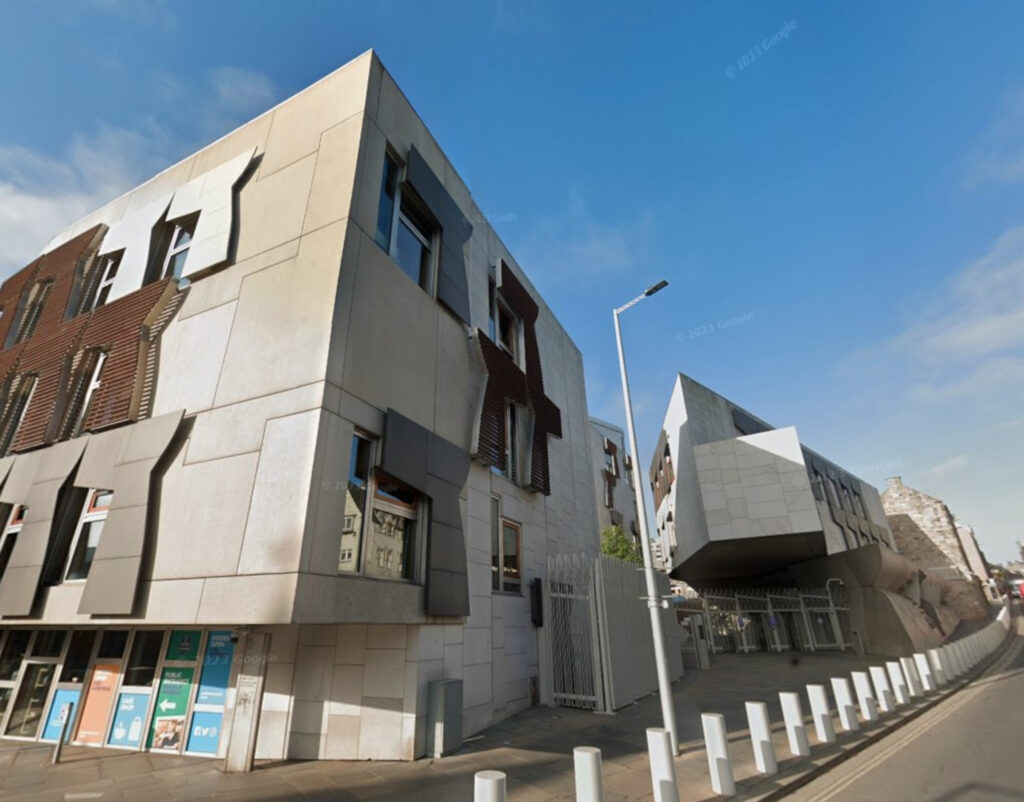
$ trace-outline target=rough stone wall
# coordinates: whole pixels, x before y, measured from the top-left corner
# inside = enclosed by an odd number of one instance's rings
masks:
[[[904,485],[899,477],[887,479],[888,487],[882,495],[883,505],[900,553],[912,560],[934,575],[951,583],[944,601],[964,619],[976,619],[988,616],[988,607],[979,583],[972,577],[971,570],[963,550],[953,515],[942,501]]]

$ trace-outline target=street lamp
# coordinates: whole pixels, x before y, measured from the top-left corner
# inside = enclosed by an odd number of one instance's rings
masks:
[[[647,288],[644,293],[613,312],[627,424],[631,450],[634,456],[632,468],[635,490],[639,497],[637,506],[647,591],[647,604],[650,613],[659,691],[664,727],[670,734],[673,755],[678,752],[678,733],[676,725],[673,700],[664,641],[659,615],[661,601],[658,595],[647,524],[646,505],[640,470],[640,463],[619,319],[621,313],[667,286],[668,282],[663,280]]]

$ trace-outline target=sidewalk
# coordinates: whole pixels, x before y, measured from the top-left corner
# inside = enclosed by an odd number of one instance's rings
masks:
[[[574,799],[572,748],[581,744],[601,747],[607,802],[651,800],[650,774],[646,753],[645,728],[661,725],[658,698],[652,695],[612,716],[560,708],[536,707],[471,737],[457,754],[438,760],[425,759],[411,763],[365,762],[284,762],[259,764],[256,771],[246,775],[222,774],[219,760],[67,747],[61,765],[49,767],[50,747],[0,739],[0,800],[30,800],[41,802],[94,799],[131,801],[175,799],[232,800],[318,799],[351,802],[358,800],[396,800],[440,802],[472,800],[472,774],[485,768],[506,771],[511,802],[542,802]],[[824,682],[869,664],[852,654],[720,655],[710,671],[690,673],[673,688],[682,752],[677,762],[681,801],[712,799],[702,738],[700,712],[724,713],[731,734],[746,729],[744,701],[767,701],[773,722],[782,722],[777,693],[782,690],[802,690],[807,683]],[[737,745],[734,756],[738,777],[752,760],[748,745]],[[786,753],[780,731],[778,753],[781,764]]]

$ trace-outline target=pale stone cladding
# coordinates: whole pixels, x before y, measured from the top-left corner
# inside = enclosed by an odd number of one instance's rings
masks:
[[[598,527],[601,532],[613,525],[621,526],[624,532],[636,539],[640,537],[631,458],[628,453],[623,430],[611,423],[590,417],[590,443],[598,517]]]
[[[939,499],[905,485],[900,476],[887,479],[887,487],[882,496],[885,511],[901,552],[915,561],[932,574],[948,581],[951,587],[945,600],[964,620],[988,617],[987,599],[984,589],[988,584],[989,574],[970,527],[958,523],[946,504]]]
[[[239,675],[257,676],[263,684],[255,758],[413,759],[426,753],[427,683],[441,678],[463,680],[463,735],[468,735],[530,706],[544,681],[537,626],[532,622],[530,584],[545,574],[548,554],[571,552],[597,555],[599,544],[582,355],[476,206],[464,183],[376,55],[369,51],[293,97],[90,215],[54,239],[60,242],[101,222],[107,226],[241,153],[254,152],[252,166],[235,191],[231,259],[217,271],[195,277],[160,342],[152,416],[184,413],[183,434],[162,469],[136,605],[130,615],[108,617],[78,613],[82,585],[65,583],[46,589],[30,623],[43,626],[228,628],[240,634],[224,726],[229,729]],[[466,455],[468,475],[457,491],[457,510],[431,501],[429,515],[448,515],[446,555],[422,554],[415,581],[390,581],[339,573],[353,435],[379,440],[398,423],[456,456]],[[474,455],[486,372],[474,345],[474,329],[488,333],[494,267],[503,266],[537,305],[536,345],[543,371],[543,392],[560,414],[561,435],[547,437],[550,495],[511,481]],[[422,290],[375,241],[386,149],[405,158],[414,151],[473,230],[466,242],[445,242],[465,264],[465,321]],[[455,567],[455,597],[464,582],[469,615],[428,615],[424,576],[436,563]],[[518,590],[494,590],[495,511],[519,533]],[[403,457],[393,438],[391,460]]]

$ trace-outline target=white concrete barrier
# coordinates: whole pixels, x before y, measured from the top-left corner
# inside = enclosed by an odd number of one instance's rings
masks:
[[[913,657],[917,669],[925,692],[930,692],[937,689],[937,682],[930,658],[926,653],[915,653]]]
[[[962,673],[965,674],[972,668],[972,665],[966,642],[964,641],[958,641],[954,643],[954,647],[957,653],[962,669]]]
[[[913,656],[900,658],[900,664],[907,681],[911,698],[923,695],[924,689]]]
[[[936,686],[939,687],[946,684],[947,680],[947,675],[938,649],[932,648],[927,651],[928,658]]]
[[[573,749],[576,798],[577,802],[603,802],[602,767],[601,752],[599,748],[583,746]]]
[[[830,679],[835,698],[841,726],[845,732],[860,730],[849,682],[846,678],[834,677]]]
[[[877,703],[874,697],[869,674],[866,672],[852,672],[853,683],[856,693],[860,709],[861,717],[867,722],[875,722],[879,717]]]
[[[817,738],[820,743],[833,743],[837,740],[825,686],[818,684],[808,684],[807,691],[811,712]]]
[[[886,668],[896,701],[898,705],[904,705],[910,703],[910,698],[909,687],[904,675],[899,661],[887,661]]]
[[[745,706],[751,738],[752,747],[756,766],[759,773],[766,774],[777,774],[777,763],[772,740],[770,723],[767,705],[762,702],[746,702]]]
[[[803,717],[799,694],[792,692],[780,692],[779,696],[786,728],[790,751],[795,756],[805,757],[810,755],[810,748],[806,728],[803,722]]]
[[[951,682],[961,674],[960,666],[953,645],[948,643],[939,648],[940,655],[947,680]]]
[[[654,802],[678,802],[678,790],[676,782],[671,736],[668,730],[661,728],[648,728],[646,732],[652,780]]]
[[[506,776],[504,772],[487,770],[474,773],[474,802],[506,802]]]
[[[889,713],[895,711],[895,702],[894,695],[890,687],[885,666],[872,666],[868,668],[875,691],[875,697],[878,702],[881,713]]]
[[[735,795],[735,785],[731,763],[728,750],[728,743],[723,715],[706,713],[701,716],[712,788],[717,793],[723,795]],[[671,802],[678,802],[678,796],[673,796]],[[655,795],[657,802],[668,802],[668,800],[659,800]]]

